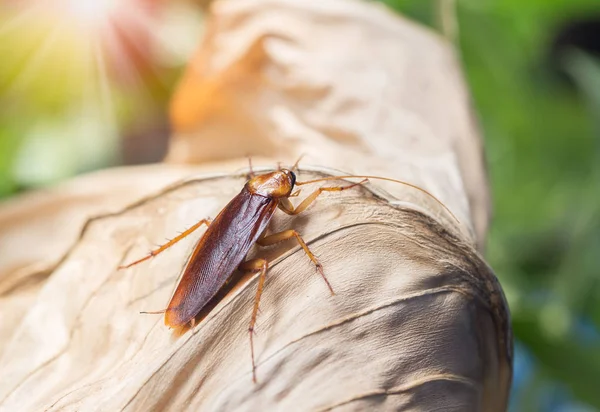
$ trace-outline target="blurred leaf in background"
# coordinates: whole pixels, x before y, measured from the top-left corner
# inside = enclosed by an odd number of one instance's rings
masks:
[[[438,29],[443,3],[454,3],[459,34],[459,50],[484,133],[494,202],[494,216],[486,255],[501,280],[509,299],[517,345],[512,411],[551,411],[600,410],[600,214],[600,3],[596,0],[460,0],[456,1],[386,0],[387,4]]]
[[[0,155],[0,197],[24,188],[43,186],[82,172],[123,163],[140,163],[160,160],[166,149],[168,126],[165,107],[178,75],[199,41],[202,27],[202,15],[199,8],[188,2],[152,0],[0,0]]]

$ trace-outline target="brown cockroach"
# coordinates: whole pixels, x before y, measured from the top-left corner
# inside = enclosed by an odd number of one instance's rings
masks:
[[[235,271],[260,273],[249,329],[253,381],[256,382],[256,369],[254,353],[253,334],[268,265],[267,260],[260,258],[244,261],[250,249],[255,243],[261,246],[268,246],[293,238],[297,241],[322,277],[332,295],[334,291],[323,271],[322,265],[309,248],[299,233],[294,228],[266,236],[265,231],[277,208],[289,215],[297,215],[309,207],[319,195],[325,192],[342,191],[361,185],[371,179],[383,180],[402,184],[416,189],[428,195],[441,205],[456,219],[447,207],[432,194],[415,185],[399,180],[375,176],[357,175],[333,176],[301,182],[297,182],[295,172],[298,162],[290,169],[281,169],[255,176],[250,165],[250,177],[239,194],[232,199],[221,211],[214,220],[203,219],[179,235],[140,259],[118,268],[128,268],[156,256],[204,225],[208,226],[206,232],[197,243],[189,259],[174,293],[165,311],[142,313],[165,313],[164,323],[171,328],[181,328],[189,325],[194,326],[196,317],[215,295],[223,288]],[[289,198],[298,194],[299,190],[293,193],[294,187],[323,181],[344,179],[360,178],[365,180],[344,186],[322,187],[314,191],[295,208]]]

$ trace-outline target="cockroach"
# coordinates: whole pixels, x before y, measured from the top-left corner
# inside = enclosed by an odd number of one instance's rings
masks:
[[[243,272],[259,273],[258,284],[249,329],[253,381],[257,383],[253,337],[256,320],[268,266],[267,259],[260,258],[244,261],[250,249],[255,243],[261,246],[270,246],[289,239],[295,239],[312,262],[333,296],[334,291],[323,270],[322,265],[309,248],[299,233],[293,229],[267,235],[266,229],[277,208],[289,215],[296,215],[304,211],[324,192],[344,191],[366,183],[370,178],[403,184],[416,189],[430,196],[456,219],[450,210],[439,200],[429,192],[413,184],[399,180],[375,176],[358,175],[333,176],[301,182],[296,181],[297,162],[291,169],[280,168],[276,171],[255,175],[250,162],[249,178],[240,193],[233,198],[220,212],[214,220],[203,219],[179,235],[140,259],[118,268],[123,269],[128,268],[154,257],[183,239],[205,224],[208,228],[195,246],[167,308],[163,311],[142,313],[164,313],[164,323],[171,328],[194,327],[196,317],[209,302],[224,286],[237,269]],[[363,181],[342,186],[319,187],[295,207],[288,198],[299,195],[300,189],[293,193],[294,187],[331,180],[349,179],[358,177]]]

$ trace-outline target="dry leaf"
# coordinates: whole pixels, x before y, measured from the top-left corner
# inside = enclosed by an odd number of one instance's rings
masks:
[[[336,294],[333,298],[307,258],[292,243],[270,252],[270,257],[284,253],[273,260],[261,306],[256,339],[259,385],[252,385],[247,329],[256,286],[256,277],[222,300],[194,331],[175,341],[160,317],[139,315],[138,311],[164,308],[192,245],[200,233],[148,263],[126,271],[116,271],[117,266],[144,254],[152,245],[205,216],[213,216],[237,192],[244,180],[225,177],[194,181],[89,224],[65,261],[53,272],[7,344],[2,357],[4,407],[10,410],[75,410],[91,410],[98,406],[103,410],[191,410],[326,409],[345,402],[350,409],[380,406],[392,409],[417,405],[424,411],[443,405],[448,410],[460,410],[481,400],[490,406],[505,401],[507,373],[508,324],[501,293],[490,271],[470,247],[423,214],[396,207],[362,189],[321,198],[306,216],[290,217],[277,216],[270,231],[293,227],[301,232],[322,261]],[[433,393],[448,393],[442,404]]]
[[[171,117],[175,132],[167,161],[174,163],[196,163],[258,155],[291,163],[303,152],[310,163],[348,172],[376,174],[409,181],[430,190],[455,212],[465,225],[466,234],[482,249],[490,211],[488,190],[481,146],[461,73],[452,48],[439,36],[387,10],[380,3],[348,0],[307,1],[287,0],[230,0],[213,3],[213,14],[206,24],[205,40],[187,70],[172,101]],[[430,200],[419,197],[414,203],[421,204]],[[393,194],[395,186],[384,186]]]

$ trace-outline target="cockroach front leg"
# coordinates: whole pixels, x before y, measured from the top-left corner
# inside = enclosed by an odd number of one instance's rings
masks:
[[[209,226],[212,220],[208,219],[203,219],[182,233],[158,248],[152,251],[144,257],[129,264],[119,266],[118,269],[122,269],[129,268],[135,265],[145,261],[159,254],[189,235],[203,225]]]
[[[279,199],[279,208],[284,212],[289,215],[296,215],[303,212],[305,210],[316,200],[318,196],[325,192],[329,192],[342,191],[350,189],[368,182],[368,179],[365,179],[360,182],[356,183],[346,186],[322,187],[316,190],[306,198],[296,207],[286,198]]]
[[[268,262],[264,259],[260,258],[250,260],[243,263],[239,266],[240,271],[247,272],[253,272],[255,273],[260,272],[253,310],[251,319],[248,331],[249,331],[251,353],[253,382],[257,383],[256,374],[256,366],[255,362],[253,338],[255,325],[259,307],[260,299],[262,294],[267,271],[268,269]]]
[[[291,229],[278,233],[277,233],[262,237],[257,240],[257,244],[261,246],[268,246],[293,238],[295,238],[306,254],[311,260],[315,265],[317,270],[323,278],[332,295],[335,295],[332,287],[325,275],[323,270],[322,265],[310,250],[301,236],[297,231]]]

